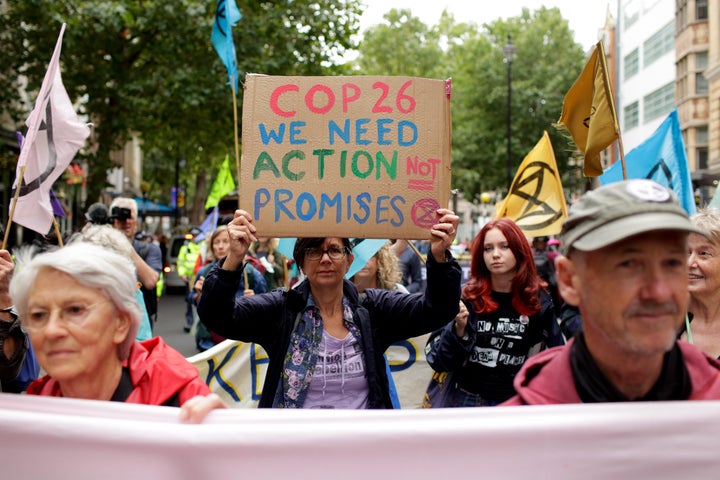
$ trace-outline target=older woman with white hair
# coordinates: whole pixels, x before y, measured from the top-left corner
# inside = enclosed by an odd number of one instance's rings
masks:
[[[18,257],[20,266],[10,283],[10,294],[14,301],[23,325],[28,332],[38,361],[47,375],[33,382],[27,389],[28,394],[126,402],[154,405],[183,406],[181,420],[198,423],[211,409],[223,407],[222,402],[198,376],[198,372],[181,354],[165,344],[159,336],[139,343],[135,339],[141,317],[135,294],[135,270],[126,257],[94,244],[78,242],[56,250],[39,254],[25,262],[23,251]]]
[[[706,236],[695,233],[691,233],[688,238],[689,298],[688,313],[680,338],[694,344],[709,355],[715,358],[720,358],[720,209],[713,207],[705,207],[689,218],[695,226],[706,232]]]

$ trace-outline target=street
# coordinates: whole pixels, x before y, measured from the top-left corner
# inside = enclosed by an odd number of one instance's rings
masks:
[[[184,332],[186,303],[182,294],[170,294],[166,293],[159,298],[158,311],[158,320],[154,328],[154,335],[163,337],[166,343],[174,348],[187,357],[194,355],[199,352],[196,347],[193,335]]]

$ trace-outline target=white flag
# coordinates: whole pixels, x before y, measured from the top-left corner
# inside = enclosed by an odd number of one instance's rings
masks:
[[[79,120],[62,82],[59,65],[59,58],[65,26],[63,23],[52,57],[33,110],[26,122],[28,129],[18,160],[16,181],[13,187],[13,194],[21,177],[22,167],[26,167],[22,180],[19,197],[11,220],[18,224],[35,231],[43,235],[47,234],[52,224],[53,212],[50,200],[50,191],[54,182],[66,169],[90,133],[89,127]]]

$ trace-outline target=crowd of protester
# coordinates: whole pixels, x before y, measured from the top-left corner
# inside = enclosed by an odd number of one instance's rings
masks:
[[[355,257],[351,240],[343,237],[297,238],[291,260],[278,252],[276,239],[261,236],[250,213],[238,210],[209,235],[186,270],[190,314],[183,325],[194,333],[199,351],[226,339],[259,343],[270,357],[259,406],[269,408],[400,408],[385,352],[394,342],[430,333],[425,356],[435,373],[428,381],[425,407],[459,407],[665,400],[720,399],[720,313],[720,211],[706,208],[690,218],[671,191],[649,180],[627,180],[590,190],[571,206],[558,238],[527,238],[518,225],[506,217],[489,221],[466,247],[471,259],[469,280],[463,283],[461,268],[453,254],[459,219],[453,211],[439,208],[427,242],[420,250],[406,240],[388,241],[352,279],[345,278]],[[0,376],[2,392],[176,406],[183,421],[199,422],[213,409],[227,407],[198,376],[197,369],[153,332],[163,260],[160,246],[137,238],[137,206],[121,197],[108,207],[94,203],[87,212],[88,226],[62,246],[40,249],[25,245],[11,253],[0,249]],[[289,279],[289,262],[298,270],[299,279]]]

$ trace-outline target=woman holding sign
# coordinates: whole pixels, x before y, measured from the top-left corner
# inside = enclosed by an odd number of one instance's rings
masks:
[[[281,408],[392,408],[384,352],[393,342],[427,333],[453,319],[458,311],[461,271],[449,250],[456,233],[458,218],[451,210],[437,209],[437,222],[431,229],[431,249],[427,262],[427,287],[424,294],[409,295],[394,291],[367,289],[361,298],[352,282],[343,279],[354,259],[347,237],[298,238],[292,256],[307,278],[291,291],[278,290],[250,297],[235,298],[234,293],[242,276],[245,254],[257,235],[252,216],[247,211],[237,210],[228,227],[231,239],[230,252],[207,274],[198,308],[201,321],[209,328],[228,338],[257,343],[264,347],[270,359],[259,406]]]

